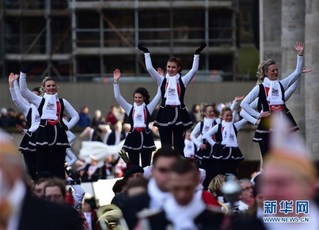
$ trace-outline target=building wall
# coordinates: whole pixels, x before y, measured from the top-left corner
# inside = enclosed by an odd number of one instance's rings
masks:
[[[59,96],[67,99],[72,104],[75,109],[79,110],[82,106],[87,105],[90,109],[92,115],[95,109],[100,109],[104,115],[109,109],[110,105],[117,104],[114,98],[113,91],[113,83],[58,83],[59,89]],[[229,102],[237,96],[240,95],[246,95],[254,85],[254,82],[213,82],[209,83],[205,82],[192,82],[188,87],[186,92],[185,101],[189,109],[190,109],[193,104],[205,102],[206,103],[214,103]],[[121,83],[121,92],[123,96],[128,102],[132,102],[132,93],[136,88],[141,86],[146,87],[149,91],[152,98],[156,93],[156,85],[154,82],[144,83],[131,83]],[[0,89],[1,94],[0,101],[0,107],[10,107],[15,108],[10,97],[10,95],[7,83],[0,82]],[[28,83],[28,87],[32,88],[40,85],[40,83],[33,83]]]

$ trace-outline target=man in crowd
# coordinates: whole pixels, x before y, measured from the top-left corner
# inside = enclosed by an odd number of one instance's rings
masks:
[[[168,184],[170,194],[163,204],[163,209],[157,213],[151,213],[149,216],[147,212],[140,214],[141,219],[138,226],[142,229],[147,225],[153,230],[168,229],[170,226],[170,229],[186,230],[199,229],[197,230],[208,229],[212,230],[217,229],[221,229],[224,218],[224,214],[218,209],[209,208],[203,201],[201,193],[195,192],[200,180],[197,168],[192,162],[184,159],[178,159],[171,167]]]
[[[177,151],[167,147],[163,147],[154,153],[152,167],[151,172],[152,176],[148,184],[147,188],[147,192],[134,197],[130,198],[126,201],[122,210],[125,219],[127,223],[129,228],[132,229],[136,226],[137,220],[137,213],[144,209],[155,210],[159,210],[162,206],[165,200],[169,196],[168,187],[168,181],[169,171],[172,164],[179,159],[180,159],[180,155]]]
[[[81,229],[81,222],[74,210],[70,207],[58,205],[33,196],[26,186],[25,179],[26,171],[23,160],[7,134],[0,130],[0,211],[0,229],[21,230],[27,230],[31,229],[38,230],[45,229],[50,230],[54,230],[58,229],[63,230],[76,230]]]
[[[317,204],[313,201],[316,194],[316,170],[312,161],[311,160],[294,154],[294,153],[277,150],[269,153],[269,157],[265,159],[263,171],[261,175],[260,188],[264,198],[263,216],[259,218],[255,216],[251,218],[245,218],[233,224],[233,229],[240,230],[249,228],[258,230],[307,229],[319,229],[319,222],[318,218],[319,214],[319,210]],[[306,218],[307,222],[299,223],[284,223],[268,222],[264,219],[268,217],[278,217],[278,220],[289,218],[291,217]],[[305,202],[305,205],[299,206],[297,202]]]
[[[137,165],[133,165],[125,171],[124,176],[122,180],[123,184],[122,185],[122,191],[114,196],[111,202],[111,204],[113,204],[120,208],[121,209],[123,209],[123,207],[128,198],[127,189],[126,185],[127,185],[128,182],[134,178],[139,177],[143,177],[143,172],[144,172],[143,168]]]
[[[249,179],[241,179],[240,182],[241,190],[242,188],[239,198],[238,207],[239,211],[244,212],[248,209],[250,205],[252,205],[254,200],[253,195],[253,186]]]

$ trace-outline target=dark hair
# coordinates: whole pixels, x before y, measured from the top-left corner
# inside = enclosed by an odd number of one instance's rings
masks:
[[[80,111],[82,111],[86,109],[87,107],[88,109],[88,106],[85,106],[81,107]]]
[[[146,103],[147,105],[150,101],[150,97],[149,93],[146,88],[142,87],[137,88],[134,92],[133,95],[133,98],[136,93],[137,93],[141,94],[144,98],[145,105]]]
[[[163,146],[163,147],[159,149],[154,153],[153,160],[153,165],[155,165],[158,159],[162,157],[167,158],[173,158],[180,159],[181,157],[180,153],[176,150],[175,150],[168,146]]]
[[[123,186],[125,185],[125,181],[122,180],[124,179],[119,179],[121,180],[117,180],[114,184],[112,188],[112,190],[116,196],[117,192],[118,193],[122,192]]]
[[[96,202],[95,197],[91,197],[91,198],[84,199],[84,203],[87,203],[90,207],[93,211],[94,210],[97,209],[97,205]]]
[[[47,185],[46,183],[45,189],[45,191],[47,187],[52,187],[56,186],[60,189],[64,199],[66,195],[66,185],[65,181],[59,178],[55,177],[50,179],[49,178]]]
[[[35,87],[31,90],[37,92],[40,96],[41,94],[41,87]]]
[[[124,173],[123,180],[126,181],[134,174],[137,173],[142,173],[142,174],[144,173],[144,169],[141,166],[137,165],[130,165],[132,166],[128,167]]]
[[[39,172],[37,175],[34,183],[37,184],[39,184],[52,178],[53,178],[53,177],[52,173],[51,173],[47,171],[42,171],[44,172]]]
[[[182,70],[182,63],[181,59],[173,56],[169,58],[167,62],[174,62],[178,65],[176,66],[181,68],[179,70],[178,73],[181,74]]]
[[[180,159],[178,160],[172,164],[170,172],[177,173],[177,174],[182,175],[190,172],[194,172],[195,175],[198,171],[196,164],[192,161],[185,159]]]
[[[128,190],[135,187],[142,187],[146,189],[147,189],[148,180],[146,179],[142,176],[138,177],[136,177],[131,180],[127,183],[126,190]]]

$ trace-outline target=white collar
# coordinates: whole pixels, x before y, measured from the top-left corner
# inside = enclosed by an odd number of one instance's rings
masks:
[[[171,76],[167,73],[166,72],[166,76],[165,76],[168,82],[169,80],[170,79],[175,78],[177,82],[179,80],[180,76],[180,74],[179,73],[175,74],[177,75]]]
[[[159,187],[158,187],[154,178],[151,178],[149,181],[147,188],[148,193],[151,198],[150,204],[149,208],[152,210],[156,210],[161,208],[165,200],[166,200],[170,193],[161,191]]]
[[[270,87],[271,82],[277,81],[279,80],[271,80],[266,76],[263,81],[264,86],[266,87]]]
[[[165,202],[164,206],[163,207],[165,211],[167,218],[172,222],[174,226],[174,230],[191,229],[197,229],[194,220],[197,216],[205,210],[206,206],[202,199],[202,191],[197,191],[199,192],[195,192],[193,198],[190,202],[190,203],[184,206],[179,205],[176,201],[172,194],[170,195]]]

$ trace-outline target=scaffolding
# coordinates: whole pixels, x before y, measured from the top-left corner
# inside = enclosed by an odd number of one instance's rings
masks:
[[[137,49],[137,44],[141,43],[148,47],[152,54],[153,63],[165,67],[168,56],[174,55],[182,58],[184,68],[191,68],[192,54],[200,42],[205,41],[208,45],[201,56],[200,72],[209,76],[219,70],[225,80],[232,80],[236,79],[238,4],[236,0],[189,0],[185,1],[173,0],[119,0],[115,1],[103,0],[94,1],[74,0],[6,0],[2,2],[0,15],[1,19],[0,25],[1,33],[3,34],[0,47],[2,51],[0,63],[2,67],[2,76],[7,76],[8,72],[18,69],[21,62],[32,62],[34,66],[32,73],[35,79],[42,78],[46,75],[54,75],[64,81],[90,81],[97,78],[102,78],[113,72],[113,68],[120,68],[126,76],[137,76],[146,75],[143,56]]]

